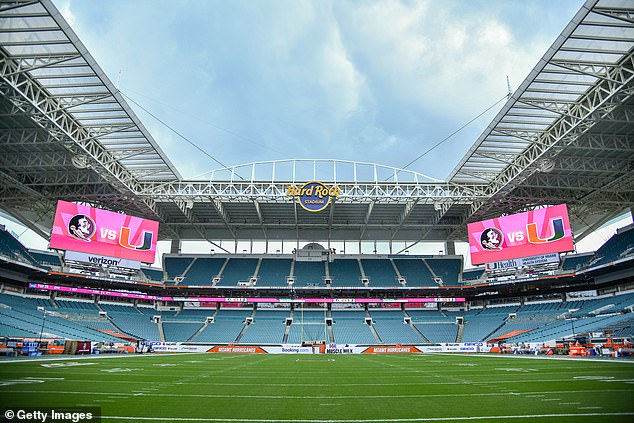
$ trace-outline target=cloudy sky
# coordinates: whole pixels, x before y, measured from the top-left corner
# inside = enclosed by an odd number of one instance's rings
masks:
[[[327,158],[362,161],[402,167],[494,104],[494,108],[408,168],[444,180],[504,103],[508,77],[513,88],[518,86],[582,5],[582,0],[536,1],[483,0],[453,1],[430,0],[412,1],[378,0],[351,1],[309,0],[213,1],[111,0],[107,1],[53,0],[93,56],[120,91],[167,124],[168,128],[129,100],[129,104],[185,178],[222,166],[193,148],[171,130],[176,130],[224,165],[293,158]]]
[[[354,0],[262,0],[228,1],[196,0],[52,0],[112,82],[129,100],[130,105],[183,176],[189,178],[220,167],[259,161],[299,158],[318,158],[352,160],[402,167],[447,138],[442,144],[413,163],[408,168],[441,180],[446,178],[504,104],[508,79],[515,90],[583,4],[583,0],[446,0]],[[615,225],[577,245],[577,251],[594,250],[614,233]],[[46,241],[25,232],[20,239],[31,247],[46,248]],[[207,157],[176,135],[176,131],[208,153]],[[25,230],[4,219],[0,220],[20,236]],[[449,136],[480,114],[481,116],[456,134]]]

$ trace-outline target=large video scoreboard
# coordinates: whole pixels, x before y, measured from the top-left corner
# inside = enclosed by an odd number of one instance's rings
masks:
[[[50,248],[95,254],[110,257],[114,257],[148,263],[153,263],[155,259],[159,222],[78,204],[64,201],[58,201],[50,242]]]
[[[468,232],[470,248],[471,261],[474,265],[518,258],[527,257],[574,250],[574,244],[566,204],[553,206],[468,224]]]

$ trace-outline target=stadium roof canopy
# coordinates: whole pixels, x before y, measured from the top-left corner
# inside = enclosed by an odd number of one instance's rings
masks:
[[[245,164],[215,171],[198,180],[183,180],[50,0],[0,2],[0,149],[0,208],[46,237],[50,231],[56,199],[76,201],[160,220],[162,238],[221,240],[225,239],[382,240],[419,241],[465,239],[467,222],[550,204],[569,203],[574,233],[579,237],[632,207],[634,198],[634,4],[627,0],[588,0],[468,152],[446,181],[438,181],[414,172],[372,164],[329,160],[291,160]],[[287,194],[287,187],[313,180],[338,185],[342,194],[322,213],[309,213]]]

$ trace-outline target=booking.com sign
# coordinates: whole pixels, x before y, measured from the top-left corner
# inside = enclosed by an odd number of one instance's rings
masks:
[[[293,185],[288,186],[287,191],[287,195],[290,196],[297,197],[300,205],[306,210],[310,212],[320,212],[327,208],[333,198],[338,197],[340,190],[337,186],[329,187],[320,182],[312,181],[306,183],[301,187]]]

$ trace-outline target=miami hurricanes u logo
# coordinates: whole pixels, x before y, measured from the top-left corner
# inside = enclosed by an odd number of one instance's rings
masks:
[[[140,245],[132,245],[130,242],[130,228],[126,227],[122,227],[120,234],[119,243],[122,247],[134,250],[147,251],[151,249],[153,235],[152,232],[143,231],[143,243]]]
[[[541,244],[556,241],[564,237],[565,236],[563,220],[560,216],[559,218],[551,219],[552,231],[553,235],[547,239],[541,239],[537,232],[537,227],[535,223],[531,223],[527,224],[527,234],[529,242],[535,244]]]

